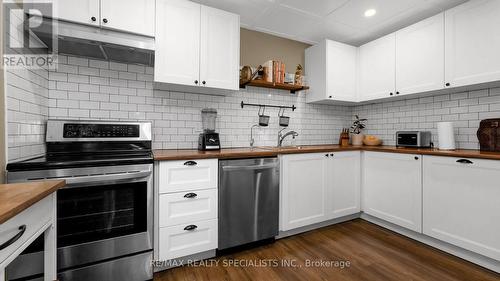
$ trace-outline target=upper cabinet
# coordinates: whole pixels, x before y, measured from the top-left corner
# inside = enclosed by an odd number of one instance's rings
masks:
[[[496,0],[472,0],[445,12],[445,82],[447,87],[455,87],[482,83],[496,81],[500,80],[500,34],[499,30],[500,26],[500,1]]]
[[[234,75],[239,73],[239,63],[240,55],[239,51],[240,39],[240,27],[239,16],[217,9],[205,6],[201,6],[201,22],[200,77],[202,86],[215,88],[230,89],[237,90],[239,87],[239,75]]]
[[[54,18],[71,22],[100,26],[100,0],[53,0],[53,4],[56,12]]]
[[[55,17],[61,20],[78,23],[98,26],[106,28],[124,31],[137,34],[145,35],[153,37],[155,32],[155,24],[154,20],[155,10],[155,0],[144,0],[140,1],[130,0],[52,0],[57,10]]]
[[[325,40],[314,46],[308,48],[305,52],[305,67],[306,75],[309,80],[310,89],[307,95],[307,102],[312,103],[326,103],[334,101],[349,102],[357,102],[356,87],[356,76],[357,48],[353,46],[348,45],[329,40]]]
[[[395,34],[390,34],[388,35],[363,45],[359,49],[359,82],[358,80],[359,97],[360,101],[364,101],[388,97],[395,95]]]
[[[157,25],[155,40],[156,42],[154,79],[157,81],[188,85],[199,85],[200,45],[200,36],[201,6],[193,2],[182,0],[157,0],[156,26]]]
[[[443,89],[444,85],[444,15],[442,13],[396,32],[395,36],[396,40],[396,94],[404,95]]]
[[[146,35],[154,37],[155,33],[155,0],[143,0],[139,1],[135,0],[101,0],[101,26],[108,28],[127,31],[133,33]]]
[[[186,0],[157,0],[156,27],[155,78],[155,82],[163,83],[176,86],[181,85],[185,86],[233,90],[239,90],[239,48],[240,40],[239,15],[208,7]]]

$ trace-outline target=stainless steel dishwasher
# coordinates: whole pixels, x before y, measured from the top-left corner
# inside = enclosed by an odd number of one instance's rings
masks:
[[[277,158],[262,158],[258,159],[224,160],[219,161],[219,234],[218,249],[221,250],[257,241],[275,237],[278,233],[279,213],[279,162]]]

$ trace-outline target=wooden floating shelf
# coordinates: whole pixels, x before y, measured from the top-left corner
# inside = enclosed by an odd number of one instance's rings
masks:
[[[268,82],[261,80],[240,80],[240,88],[244,88],[247,86],[259,87],[266,88],[274,89],[287,90],[289,91],[293,94],[299,91],[306,90],[310,89],[309,88],[308,86],[300,86],[291,84],[287,84]]]

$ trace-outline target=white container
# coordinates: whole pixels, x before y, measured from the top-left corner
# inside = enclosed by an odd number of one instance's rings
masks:
[[[453,124],[452,122],[438,122],[437,125],[439,150],[454,150],[456,149]]]

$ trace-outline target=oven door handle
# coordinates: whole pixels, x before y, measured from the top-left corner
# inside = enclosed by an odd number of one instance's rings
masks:
[[[137,172],[124,173],[116,174],[109,174],[97,175],[85,176],[65,178],[67,186],[68,185],[87,183],[100,182],[106,181],[107,182],[111,181],[130,180],[140,179],[145,178],[151,175],[152,171],[139,171]]]

